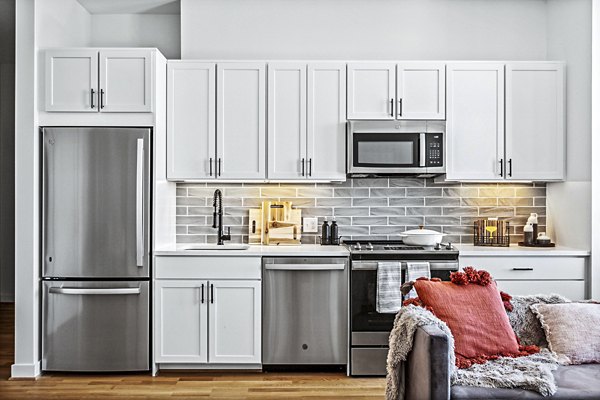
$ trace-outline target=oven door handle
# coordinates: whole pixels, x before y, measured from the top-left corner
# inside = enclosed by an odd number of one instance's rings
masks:
[[[454,261],[442,261],[434,260],[436,261],[420,260],[404,260],[400,261],[402,266],[402,269],[406,269],[406,263],[409,262],[429,262],[430,266],[430,270],[435,271],[445,270],[452,271],[458,271],[459,267],[459,263]],[[378,270],[378,261],[361,261],[359,262],[352,262],[352,270]]]

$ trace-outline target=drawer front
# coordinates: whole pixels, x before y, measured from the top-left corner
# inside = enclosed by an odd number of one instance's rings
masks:
[[[183,256],[157,256],[155,259],[155,279],[206,279],[261,279],[261,257],[205,257]]]
[[[460,257],[459,263],[461,269],[467,266],[472,266],[477,269],[483,269],[488,271],[494,279],[499,280],[564,280],[585,280],[585,258],[581,257]]]
[[[585,299],[585,282],[580,280],[570,281],[505,281],[499,280],[497,283],[499,289],[511,295],[522,295],[547,294],[556,293],[564,296],[571,300],[581,300]]]
[[[364,376],[386,376],[386,370],[387,356],[389,349],[386,347],[382,348],[355,348],[351,349],[351,375]]]

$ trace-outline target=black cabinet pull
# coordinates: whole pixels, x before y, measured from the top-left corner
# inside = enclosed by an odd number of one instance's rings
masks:
[[[517,271],[532,271],[535,269],[530,267],[528,268],[512,268],[512,270]]]
[[[508,162],[509,169],[508,174],[509,177],[512,177],[512,159],[509,159]]]
[[[305,158],[302,158],[301,161],[301,174],[304,178],[305,174]]]
[[[399,110],[398,108],[399,116],[402,116],[403,108],[403,100],[401,97],[398,101],[399,105],[398,103]]]
[[[204,302],[204,284],[202,284],[201,287],[201,304],[205,303]]]
[[[499,163],[500,165],[500,176],[502,177],[504,176],[503,167],[503,159],[500,159]]]
[[[252,233],[255,234],[256,232],[256,220],[253,220],[252,223]]]
[[[212,305],[214,302],[214,294],[213,287],[214,287],[212,283],[210,286],[211,296],[211,298],[210,301]]]
[[[221,176],[221,158],[218,158],[218,163],[217,172],[218,176]]]
[[[94,101],[94,96],[95,92],[94,89],[91,89],[91,97],[90,95],[91,101],[91,108],[93,109],[95,108]]]
[[[211,158],[213,157],[209,158],[209,176],[212,176],[213,175],[212,166],[213,162],[213,158]]]
[[[100,91],[100,108],[103,109],[104,107],[104,91],[102,88]]]
[[[308,165],[309,166],[308,171],[308,176],[312,176],[312,158],[309,158]]]
[[[391,107],[391,115],[393,118],[394,114],[394,100],[393,97],[390,101]]]

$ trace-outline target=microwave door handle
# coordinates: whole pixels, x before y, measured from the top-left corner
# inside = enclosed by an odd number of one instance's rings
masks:
[[[424,133],[420,133],[419,146],[420,149],[419,164],[420,167],[426,167],[426,134]]]

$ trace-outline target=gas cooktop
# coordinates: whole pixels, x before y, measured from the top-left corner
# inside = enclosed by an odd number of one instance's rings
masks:
[[[423,255],[440,254],[458,256],[458,250],[450,243],[439,243],[434,246],[419,246],[405,245],[402,241],[386,240],[347,240],[343,243],[350,251],[353,258],[368,259],[377,259],[381,256],[406,255]]]

